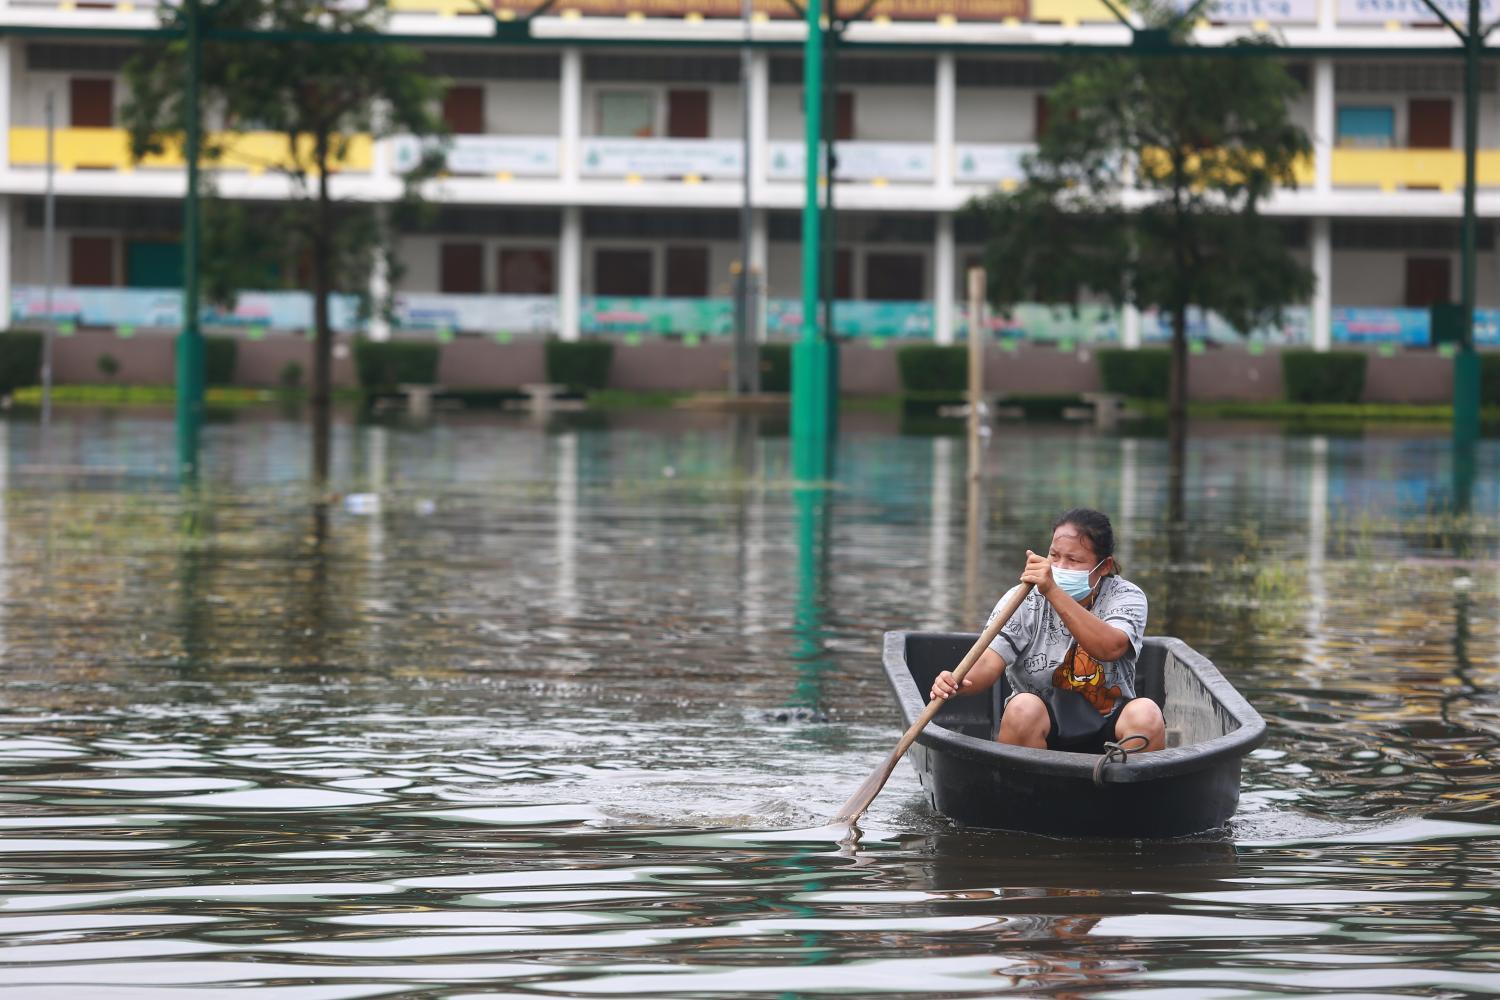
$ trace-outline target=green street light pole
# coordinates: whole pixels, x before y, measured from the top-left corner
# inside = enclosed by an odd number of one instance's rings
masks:
[[[1465,58],[1464,153],[1465,175],[1462,230],[1461,279],[1461,335],[1454,361],[1453,432],[1455,446],[1461,450],[1466,444],[1471,448],[1479,433],[1480,369],[1474,338],[1476,221],[1475,203],[1479,89],[1479,65],[1484,38],[1480,25],[1479,0],[1469,0],[1467,30],[1462,34]]]
[[[819,199],[819,186],[822,173],[823,59],[824,44],[821,0],[808,0],[806,7],[807,36],[804,48],[804,100],[806,150],[805,193],[802,222],[802,332],[792,352],[792,460],[794,478],[803,482],[828,480],[832,473],[833,409],[837,399],[832,341],[819,328],[822,250]]]
[[[179,473],[186,479],[195,478],[198,468],[200,431],[202,422],[205,374],[204,345],[200,327],[199,225],[200,81],[202,67],[201,0],[186,0],[187,34],[187,74],[185,98],[186,117],[184,147],[187,175],[183,217],[183,282],[182,320],[176,354],[176,411]]]

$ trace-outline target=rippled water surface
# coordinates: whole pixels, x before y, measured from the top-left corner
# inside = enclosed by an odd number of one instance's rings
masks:
[[[430,426],[341,425],[333,497],[320,506],[307,488],[304,429],[293,417],[251,411],[209,428],[199,489],[178,486],[169,414],[63,410],[45,451],[34,421],[0,422],[0,642],[6,674],[0,729],[0,995],[34,997],[1058,996],[1063,997],[1467,996],[1500,993],[1500,624],[1500,447],[1482,442],[1472,488],[1455,479],[1443,430],[1318,437],[1257,425],[1200,425],[1190,447],[1183,533],[1166,530],[1167,452],[1161,439],[1034,426],[1002,427],[991,442],[973,518],[961,439],[901,434],[894,419],[850,416],[831,491],[793,491],[785,436],[751,419],[649,412],[560,424],[449,416]],[[971,629],[1047,535],[1051,515],[1079,502],[1112,512],[1126,569],[1152,600],[1151,633],[1178,635],[1209,656],[1268,720],[1269,741],[1246,762],[1241,810],[1228,830],[1182,842],[1071,842],[955,828],[929,810],[908,767],[898,768],[852,845],[827,819],[893,746],[901,728],[878,661],[884,629]]]

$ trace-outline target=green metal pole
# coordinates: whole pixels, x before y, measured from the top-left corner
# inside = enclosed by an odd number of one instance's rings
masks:
[[[200,430],[202,422],[205,374],[204,367],[204,346],[200,328],[199,219],[200,102],[199,97],[202,63],[201,0],[187,0],[187,74],[185,100],[186,116],[184,150],[187,178],[183,217],[183,251],[184,255],[182,323],[177,345],[176,369],[176,409],[179,473],[185,478],[195,478],[198,467]]]
[[[802,222],[802,332],[793,352],[792,377],[792,452],[794,477],[801,481],[825,481],[831,473],[829,342],[820,333],[818,320],[821,285],[821,234],[819,200],[823,98],[823,33],[821,0],[808,0],[806,7],[807,36],[804,48],[804,101],[806,154],[805,193]]]
[[[1476,213],[1475,204],[1477,147],[1478,143],[1479,63],[1483,38],[1479,17],[1479,0],[1469,0],[1468,23],[1465,41],[1465,119],[1464,142],[1465,178],[1462,227],[1461,284],[1461,336],[1454,362],[1453,438],[1456,449],[1471,448],[1479,433],[1480,371],[1474,340]]]

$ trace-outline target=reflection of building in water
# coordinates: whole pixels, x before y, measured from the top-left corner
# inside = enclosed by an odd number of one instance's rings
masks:
[[[556,614],[560,617],[570,617],[578,613],[577,568],[579,478],[578,473],[578,432],[571,431],[555,435],[555,545],[556,571],[554,583],[554,602]]]
[[[1305,674],[1315,684],[1323,672],[1317,668],[1326,662],[1328,654],[1324,637],[1328,594],[1325,565],[1327,547],[1329,442],[1326,436],[1318,435],[1308,440],[1307,533],[1306,584],[1307,590],[1307,659],[1312,669]]]
[[[953,459],[956,441],[953,437],[935,436],[931,442],[931,478],[928,559],[928,614],[924,627],[940,630],[948,630],[971,627],[968,623],[958,623],[955,618],[953,569],[950,556],[954,486]]]

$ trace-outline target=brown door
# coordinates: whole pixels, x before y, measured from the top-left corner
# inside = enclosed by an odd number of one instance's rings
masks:
[[[462,135],[483,134],[485,130],[484,117],[484,91],[481,86],[451,86],[443,98],[443,113],[444,121],[453,134]]]
[[[835,139],[840,141],[851,140],[855,139],[855,96],[852,92],[840,91],[836,98],[835,121],[836,128]]]
[[[666,251],[665,293],[670,297],[702,298],[708,296],[709,274],[709,259],[708,248],[703,246],[669,246]]]
[[[854,299],[853,282],[853,254],[851,250],[842,249],[836,251],[834,266],[834,296],[836,300],[850,300]]]
[[[551,295],[555,293],[553,255],[549,248],[506,248],[499,251],[498,291],[503,294]]]
[[[709,93],[704,90],[670,90],[668,96],[667,136],[674,138],[707,138],[709,134]]]
[[[1424,308],[1436,303],[1446,303],[1451,301],[1451,267],[1449,258],[1433,258],[1411,257],[1406,260],[1405,306],[1416,308]]]
[[[1453,105],[1451,99],[1443,98],[1411,99],[1409,106],[1409,148],[1434,149],[1452,149],[1452,133]]]
[[[114,238],[105,236],[73,236],[70,242],[70,285],[77,287],[113,286],[115,282]]]
[[[596,295],[642,297],[652,295],[652,253],[648,250],[616,249],[603,249],[595,251],[594,286]]]
[[[925,264],[921,255],[906,253],[870,253],[865,256],[865,299],[881,301],[918,301],[925,298]]]
[[[1050,116],[1050,104],[1047,94],[1041,92],[1035,96],[1034,109],[1034,139],[1040,141],[1046,130]]]
[[[69,80],[70,98],[70,126],[81,128],[86,127],[107,128],[114,126],[113,80],[107,79],[94,79],[74,78]]]
[[[477,243],[446,243],[441,246],[440,261],[440,291],[446,294],[482,294],[483,246]]]

